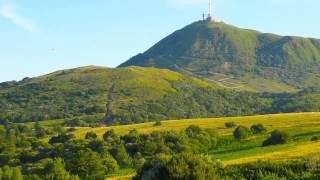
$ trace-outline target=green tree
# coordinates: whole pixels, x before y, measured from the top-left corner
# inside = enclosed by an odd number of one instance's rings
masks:
[[[203,180],[216,179],[220,179],[217,173],[217,169],[221,166],[219,164],[213,161],[213,160],[206,156],[183,153],[181,154],[176,154],[172,156],[164,155],[154,157],[150,160],[139,170],[137,176],[133,179],[138,180],[138,179],[151,180],[160,180],[164,179],[171,180],[186,180],[184,179],[193,180]]]
[[[73,180],[77,179],[77,176],[70,175],[70,174],[67,170],[66,172],[65,165],[63,159],[61,159],[57,158],[59,159],[54,159],[48,163],[45,167],[43,171],[44,177],[44,179],[51,180]]]
[[[226,128],[232,128],[236,126],[237,125],[233,122],[226,122],[225,124]]]
[[[92,132],[88,132],[87,134],[86,132],[85,139],[94,139],[98,137],[96,133]]]
[[[132,160],[128,153],[127,153],[125,148],[124,145],[120,144],[121,145],[112,146],[112,148],[110,150],[111,155],[112,155],[117,162],[121,167],[129,167],[131,165],[132,161]]]
[[[5,166],[1,169],[0,174],[0,179],[5,180],[23,180],[23,176],[21,172],[21,169],[17,167],[13,167]]]
[[[46,131],[45,130],[38,121],[34,124],[35,136],[38,138],[42,138],[46,136]]]
[[[99,179],[103,180],[105,178],[106,174],[106,169],[101,158],[97,153],[87,149],[88,150],[81,150],[75,153],[72,158],[68,161],[65,162],[67,162],[66,166],[69,171],[74,174],[76,174],[82,179]]]
[[[252,125],[251,128],[250,127],[252,133],[255,134],[259,134],[264,133],[268,130],[261,124],[254,124],[256,125]]]
[[[112,145],[119,144],[120,142],[120,138],[115,132],[112,128],[111,130],[108,130],[103,136],[104,141]]]
[[[251,134],[251,132],[248,127],[243,126],[239,126],[234,130],[233,134],[236,139],[243,139],[248,138]]]
[[[263,146],[275,145],[279,144],[283,144],[287,143],[287,142],[289,139],[289,135],[285,132],[277,130],[273,130],[275,131],[272,131],[269,138],[263,142]]]

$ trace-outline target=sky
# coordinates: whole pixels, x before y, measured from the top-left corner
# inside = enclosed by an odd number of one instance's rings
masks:
[[[49,73],[58,70],[90,65],[115,67],[135,55],[145,51],[160,40],[175,31],[193,22],[202,19],[202,12],[207,12],[208,0],[73,0],[0,0],[0,82],[15,80],[20,80],[25,77],[33,77]],[[320,38],[320,9],[320,0],[214,0],[214,14],[220,18],[223,22],[244,28],[246,28],[283,35],[291,35]]]

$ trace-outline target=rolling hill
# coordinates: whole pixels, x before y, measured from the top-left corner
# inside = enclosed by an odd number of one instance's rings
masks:
[[[23,122],[33,122],[37,121],[67,119],[77,121],[78,125],[84,119],[87,123],[96,125],[100,123],[107,124],[127,124],[161,120],[194,118],[217,117],[250,115],[285,112],[313,112],[320,111],[320,91],[316,89],[309,89],[296,93],[275,94],[234,91],[222,88],[217,84],[213,84],[193,77],[168,70],[152,68],[132,67],[115,69],[102,67],[89,66],[79,68],[59,71],[43,76],[32,78],[27,78],[18,82],[8,82],[0,84],[0,121]],[[82,116],[89,118],[78,118]]]
[[[243,29],[223,23],[199,21],[185,27],[175,32],[162,40],[145,52],[134,57],[119,66],[121,67],[134,66],[165,68],[191,75],[199,77],[205,80],[217,83],[224,87],[235,89],[265,92],[290,92],[309,87],[319,86],[320,74],[320,40],[316,39],[274,35],[275,34],[262,33],[253,30]]]
[[[224,90],[215,85],[209,84],[204,81],[167,70],[163,70],[151,68],[132,67],[115,69],[91,66],[67,70],[63,70],[39,77],[31,78],[26,78],[19,82],[8,82],[0,84],[0,119],[14,122],[39,121],[51,119],[71,118],[76,116],[87,115],[93,115],[99,113],[107,113],[102,123],[113,124],[121,123],[122,124],[167,119],[232,115],[249,114],[263,112],[269,105],[268,101],[253,94],[248,95]],[[232,103],[237,101],[239,105]]]

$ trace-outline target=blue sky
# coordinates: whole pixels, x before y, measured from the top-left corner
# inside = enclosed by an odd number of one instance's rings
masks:
[[[25,77],[32,77],[48,73],[56,70],[89,65],[96,65],[114,67],[140,52],[144,51],[164,37],[176,30],[201,18],[202,13],[207,10],[207,0],[0,0],[0,81],[19,80]],[[264,32],[270,32],[285,35],[295,35],[320,38],[320,13],[319,9],[320,5],[319,0],[223,0],[214,0],[214,13],[226,23],[241,27],[254,29]]]

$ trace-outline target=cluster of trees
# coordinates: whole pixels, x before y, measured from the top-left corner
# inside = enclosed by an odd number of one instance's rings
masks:
[[[173,180],[195,179],[199,180],[216,179],[246,179],[250,180],[255,179],[277,180],[294,179],[298,180],[309,179],[320,179],[320,174],[319,167],[320,163],[318,154],[314,157],[300,160],[281,162],[277,162],[261,161],[253,163],[233,166],[229,166],[225,167],[220,163],[207,156],[184,153],[180,154],[168,155],[159,155],[148,160],[138,172],[134,179],[139,180],[139,179],[150,180],[160,180],[164,179]]]
[[[94,97],[102,92],[98,92],[86,89],[79,88],[76,90],[65,91],[54,85],[38,83],[25,83],[25,80],[8,86],[0,86],[0,120],[8,120],[11,122],[32,122],[53,119],[71,118],[75,116],[86,115],[90,115],[98,113],[105,113],[105,105],[97,103]]]
[[[65,130],[58,128],[47,130],[38,123],[31,127],[9,123],[7,126],[0,126],[0,169],[1,167],[0,176],[7,177],[8,180],[23,179],[31,179],[35,180],[46,179],[61,179],[65,180],[88,179],[105,179],[106,176],[114,173],[121,168],[126,168],[133,167],[137,169],[142,167],[147,160],[157,154],[169,154],[192,153],[198,154],[207,152],[216,146],[217,140],[217,133],[213,130],[205,130],[195,126],[191,126],[182,132],[154,132],[150,134],[140,134],[134,129],[124,136],[120,136],[112,130],[107,131],[103,136],[103,139],[98,139],[98,136],[92,132],[87,133],[85,139],[75,139],[74,135]],[[43,138],[49,138],[48,144]],[[42,134],[41,138],[38,134]]]
[[[245,126],[241,126],[241,125],[236,128],[233,133],[234,137],[237,139],[245,139],[249,137],[250,135],[257,134],[261,134],[266,132],[268,130],[261,124],[255,124],[251,126],[249,130],[249,128]],[[228,123],[226,123],[226,127],[230,126],[230,124]]]
[[[253,179],[258,179],[266,177],[270,178],[275,177],[283,178],[302,177],[319,177],[319,172],[315,164],[320,164],[318,159],[311,161],[307,160],[292,164],[290,163],[282,165],[271,163],[258,163],[254,164],[225,167],[210,156],[204,156],[217,147],[217,142],[222,140],[214,129],[204,129],[193,125],[180,132],[171,131],[161,132],[156,131],[149,134],[141,134],[136,130],[132,130],[127,134],[120,136],[113,130],[109,130],[103,134],[102,140],[93,132],[88,132],[84,139],[76,139],[71,130],[56,127],[49,130],[36,123],[32,126],[19,125],[9,123],[0,125],[0,178],[11,180],[29,179],[36,180],[47,180],[58,179],[67,180],[90,179],[101,180],[123,168],[135,168],[137,172],[135,179],[144,179],[148,180],[165,179],[232,179],[236,178]],[[244,130],[254,133],[264,133],[266,130],[260,123]],[[273,140],[268,140],[273,143],[275,139],[280,140],[284,138],[283,134],[273,131],[270,136]],[[244,129],[240,126],[234,130]],[[49,139],[48,143],[44,138]]]
[[[233,131],[234,138],[239,139],[245,139],[252,135],[262,134],[267,132],[267,129],[261,124],[254,124],[249,128],[245,126],[239,126]],[[284,144],[288,142],[289,140],[289,136],[286,132],[278,130],[275,130],[270,133],[270,137],[268,137],[264,142],[263,140],[262,146],[268,146],[273,145]],[[226,127],[229,128],[231,123],[226,123]]]

